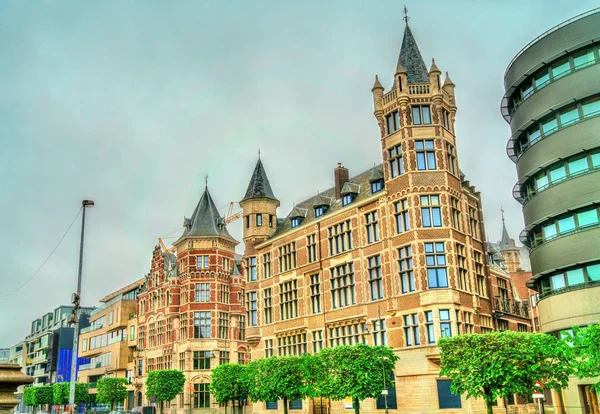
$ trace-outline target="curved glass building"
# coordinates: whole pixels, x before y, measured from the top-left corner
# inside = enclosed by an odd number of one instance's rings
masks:
[[[530,256],[533,276],[527,284],[539,293],[538,309],[542,332],[553,333],[568,329],[575,325],[582,326],[600,322],[600,7],[566,21],[542,34],[523,48],[510,63],[504,76],[505,92],[501,105],[502,115],[510,125],[512,135],[507,144],[507,154],[516,164],[518,180],[513,189],[513,195],[523,206],[525,228],[521,234],[521,241],[530,248]],[[577,381],[567,391],[574,400],[566,406],[579,405],[582,410],[568,412],[586,412],[587,397],[585,381]]]

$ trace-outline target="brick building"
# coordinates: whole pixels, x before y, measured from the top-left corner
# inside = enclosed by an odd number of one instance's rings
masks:
[[[480,195],[460,171],[457,156],[454,125],[457,109],[454,84],[447,74],[443,80],[434,61],[428,71],[410,29],[407,24],[391,89],[386,93],[377,76],[373,87],[374,115],[381,131],[380,141],[383,163],[353,176],[340,164],[334,169],[332,188],[297,204],[285,219],[276,219],[279,202],[273,192],[262,162],[258,161],[246,193],[240,204],[243,210],[244,268],[248,327],[245,338],[252,348],[252,359],[277,355],[295,355],[317,351],[327,346],[362,343],[391,345],[401,358],[394,373],[396,385],[389,389],[387,404],[391,412],[462,413],[482,412],[483,402],[451,394],[449,380],[439,377],[439,350],[436,345],[438,338],[460,334],[486,332],[496,329],[531,330],[526,303],[517,299],[506,266],[489,264]],[[308,412],[321,412],[324,405],[336,413],[352,407],[349,401],[312,401],[295,402],[294,408]],[[383,410],[386,402],[382,398],[363,401],[363,412]],[[281,402],[254,403],[253,412],[267,412],[272,409],[282,409]],[[520,412],[526,412],[530,407],[520,406]]]
[[[147,373],[152,370],[177,369],[184,371],[186,378],[185,392],[170,405],[172,410],[179,412],[194,410],[205,410],[215,406],[209,395],[210,370],[219,364],[227,362],[245,363],[249,358],[249,348],[245,340],[246,313],[244,307],[243,283],[236,260],[235,247],[238,243],[228,232],[206,187],[191,217],[184,219],[184,233],[174,244],[174,251],[164,251],[157,245],[153,252],[150,270],[138,294],[137,335],[137,348],[134,354],[136,365],[133,374],[133,383],[136,389],[136,405],[147,404],[144,385]]]

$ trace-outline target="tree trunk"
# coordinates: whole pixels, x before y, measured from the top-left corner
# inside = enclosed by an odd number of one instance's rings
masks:
[[[360,402],[357,397],[353,399],[354,410],[355,414],[359,414],[360,412]]]
[[[493,414],[493,410],[492,403],[490,400],[489,402],[487,398],[484,400],[486,404],[487,414]]]
[[[228,402],[227,400],[225,403],[225,414],[227,414],[227,410]],[[235,405],[234,403],[233,405]]]
[[[288,414],[288,410],[287,399],[285,396],[283,399],[284,410],[284,414]]]

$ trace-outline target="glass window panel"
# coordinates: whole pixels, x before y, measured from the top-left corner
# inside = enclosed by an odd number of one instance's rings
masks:
[[[564,180],[566,177],[566,169],[564,165],[562,165],[558,167],[553,168],[555,169],[550,170],[550,181],[553,183]]]
[[[416,150],[423,150],[424,148],[424,141],[418,140],[420,141],[416,141],[415,144]]]
[[[393,113],[394,123],[394,128],[395,130],[399,129],[400,125],[399,117],[399,113],[397,111]]]
[[[541,135],[540,129],[537,125],[535,128],[528,131],[529,140],[531,144],[535,143],[536,142],[540,139]]]
[[[575,122],[579,119],[579,116],[578,109],[575,105],[574,107],[570,107],[562,111],[559,115],[560,120],[562,126],[566,126]]]
[[[552,70],[551,68],[552,75],[554,79],[558,79],[561,77],[567,75],[570,70],[570,65],[569,60],[568,58],[564,58],[557,62],[552,65]]]
[[[424,170],[426,169],[425,154],[426,153],[417,153],[417,164],[418,170]]]
[[[596,264],[592,265],[586,267],[588,278],[592,281],[600,281],[600,264]]]
[[[440,310],[440,320],[445,321],[450,320],[450,317],[449,310]]]
[[[548,178],[545,172],[542,172],[537,175],[535,179],[536,181],[536,186],[538,190],[540,190],[546,187],[548,184],[549,183]]]
[[[558,220],[558,224],[559,232],[562,234],[570,232],[574,230],[575,228],[575,221],[573,216],[571,216]]]
[[[431,223],[430,210],[428,209],[422,209],[421,214],[422,212],[422,221],[423,227],[431,227]]]
[[[436,169],[436,164],[435,153],[433,152],[427,152],[428,168],[429,170],[433,170]]]
[[[598,224],[599,220],[598,217],[598,213],[597,209],[594,209],[582,212],[581,212],[577,214],[577,219],[579,227],[584,227],[586,226]]]
[[[423,106],[422,109],[423,120],[423,124],[431,124],[430,107],[428,106]]]
[[[425,143],[425,149],[429,150],[433,150],[434,148],[434,141],[432,140],[426,140]]]
[[[425,243],[425,252],[428,253],[432,253],[433,251],[433,243]]]
[[[582,284],[585,282],[583,270],[584,269],[581,268],[572,270],[566,272],[567,281],[569,286],[577,285],[578,284]]]
[[[582,108],[584,117],[588,116],[592,116],[600,113],[600,99],[596,98],[595,100],[586,102],[587,103],[583,103]]]
[[[438,243],[435,243],[435,248],[437,253],[438,252],[443,253],[444,251],[444,243],[440,242],[436,242]]]
[[[561,289],[565,287],[565,283],[564,276],[563,274],[559,274],[551,277],[552,286],[554,290]]]
[[[419,107],[414,107],[412,108],[413,124],[415,125],[419,125],[421,124],[421,120],[420,109]]]
[[[534,79],[535,87],[538,88],[545,86],[549,81],[550,80],[550,76],[547,68],[544,68],[543,70],[538,73],[534,75]]]
[[[544,134],[547,134],[552,132],[557,128],[558,124],[557,119],[553,117],[542,124],[542,129]]]
[[[570,175],[574,175],[587,170],[588,168],[588,163],[587,158],[588,157],[584,156],[583,157],[569,161],[568,165],[569,167],[569,171]]]
[[[439,255],[437,259],[437,265],[440,266],[446,266],[445,255]]]
[[[522,99],[527,99],[527,98],[533,91],[533,84],[529,81],[528,80],[526,84],[525,82],[522,86],[521,93]]]
[[[543,229],[544,231],[544,238],[547,240],[556,237],[557,233],[555,222],[551,224],[546,226],[545,225]]]
[[[429,204],[429,196],[420,196],[420,202],[421,206],[428,206]]]
[[[600,152],[596,152],[591,154],[592,166],[593,168],[600,167]]]
[[[574,65],[576,69],[590,65],[594,63],[594,56],[593,49],[588,49],[582,51],[576,52],[573,57]]]

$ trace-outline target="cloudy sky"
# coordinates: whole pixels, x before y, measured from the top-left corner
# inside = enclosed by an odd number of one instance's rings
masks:
[[[78,212],[82,198],[93,198],[97,206],[88,212],[82,299],[89,306],[106,294],[143,276],[148,271],[152,250],[158,238],[179,236],[184,215],[190,216],[203,189],[205,173],[213,196],[224,215],[229,202],[242,198],[259,149],[275,193],[281,200],[280,215],[285,215],[294,203],[332,185],[333,169],[341,161],[354,175],[381,161],[378,129],[372,114],[371,86],[376,73],[386,88],[390,86],[403,34],[402,3],[397,1],[176,1],[4,1],[0,2],[0,246],[5,259],[0,274],[0,348],[11,346],[29,332],[31,320],[69,301],[76,284],[80,222],[75,224],[59,248],[31,283],[11,295],[42,264]],[[510,131],[499,111],[505,67],[520,48],[537,35],[567,18],[597,6],[593,0],[539,0],[433,1],[408,2],[411,27],[427,65],[433,56],[442,71],[448,71],[456,84],[459,109],[456,127],[460,167],[482,193],[489,240],[498,240],[501,231],[500,206],[505,208],[509,231],[516,239],[523,225],[520,206],[510,195],[517,174],[504,149]],[[231,232],[241,240],[240,222],[230,225]]]

